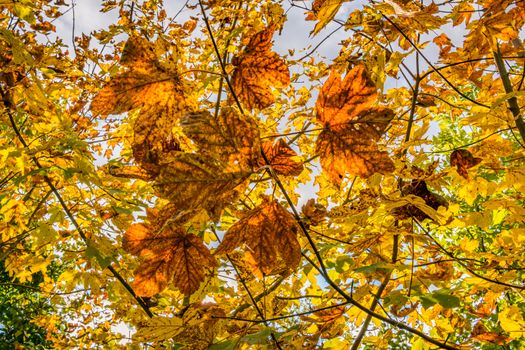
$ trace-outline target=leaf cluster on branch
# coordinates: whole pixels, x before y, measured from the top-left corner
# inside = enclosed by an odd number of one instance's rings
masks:
[[[401,1],[397,0],[354,2],[343,0],[287,1],[198,0],[174,5],[162,0],[101,0],[96,10],[115,19],[112,23],[91,33],[78,33],[80,2],[19,0],[0,5],[0,264],[3,268],[1,296],[8,306],[24,307],[21,295],[31,295],[31,326],[8,341],[11,347],[89,348],[278,349],[464,349],[521,349],[525,343],[525,208],[525,126],[524,119],[525,59],[525,8],[520,0]],[[116,326],[123,325],[134,335],[122,336]],[[73,25],[64,30],[62,22],[71,15]]]

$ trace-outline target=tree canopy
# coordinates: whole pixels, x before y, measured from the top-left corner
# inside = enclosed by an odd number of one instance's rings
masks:
[[[87,33],[75,29],[83,15],[74,0],[11,0],[0,3],[0,340],[7,348],[202,349],[523,349],[525,345],[525,86],[525,3],[521,0],[312,0],[190,0],[183,2],[156,0],[103,0],[91,3],[102,14],[112,15],[115,22]]]

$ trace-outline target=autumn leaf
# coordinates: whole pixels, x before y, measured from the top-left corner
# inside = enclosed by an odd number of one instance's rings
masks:
[[[155,317],[146,321],[139,325],[139,329],[132,338],[144,341],[162,341],[170,339],[174,339],[179,344],[191,346],[192,349],[207,349],[212,342],[219,331],[221,320],[214,317],[225,317],[225,312],[221,308],[214,304],[207,304],[193,303],[186,307],[181,317]]]
[[[243,184],[252,171],[240,172],[227,172],[227,165],[213,157],[202,154],[197,154],[178,152],[166,161],[153,185],[157,191],[158,195],[171,201],[171,203],[181,211],[201,208],[207,211],[212,219],[218,219],[224,207],[230,203],[239,195],[239,191],[243,189]]]
[[[136,293],[141,296],[152,296],[159,293],[166,288],[170,280],[184,295],[190,295],[196,291],[209,273],[216,265],[216,261],[198,236],[187,232],[184,228],[168,223],[160,227],[154,224],[143,223],[145,224],[132,224],[123,237],[123,248],[132,254],[142,256],[142,262],[135,271],[135,279],[133,286]]]
[[[146,341],[161,341],[172,338],[180,333],[184,330],[183,325],[182,319],[174,317],[154,317],[143,324],[139,327],[138,331],[134,334],[134,338]]]
[[[348,72],[343,80],[336,71],[332,71],[329,77],[321,89],[315,108],[317,120],[323,125],[324,129],[317,139],[316,150],[320,157],[320,162],[329,179],[338,186],[347,173],[355,176],[368,177],[377,172],[382,173],[391,173],[394,169],[394,165],[385,151],[378,150],[377,142],[382,136],[393,117],[393,112],[389,109],[371,106],[377,99],[376,87],[367,76],[364,65],[358,65]]]
[[[214,156],[227,164],[227,171],[238,171],[251,169],[251,165],[258,154],[260,146],[260,141],[258,128],[255,120],[248,116],[242,116],[233,108],[223,107],[216,118],[210,113],[206,111],[202,111],[188,114],[183,118],[181,123],[184,133],[197,145],[199,153]]]
[[[272,169],[278,174],[286,176],[297,176],[303,171],[303,164],[298,157],[297,153],[286,143],[284,139],[280,139],[275,142],[275,144],[270,141],[263,143],[262,150]],[[258,160],[258,166],[261,167],[268,165],[262,155]]]
[[[472,331],[471,337],[481,342],[487,342],[495,344],[502,345],[507,343],[512,340],[508,337],[504,336],[503,334],[499,334],[494,332],[489,332],[481,321],[478,321],[475,325]]]
[[[327,209],[322,205],[318,203],[317,204],[313,198],[308,200],[306,204],[302,206],[302,212],[305,217],[307,222],[315,226],[320,224],[324,221],[328,214]]]
[[[225,312],[219,305],[212,303],[191,303],[184,311],[182,316],[183,326],[183,331],[177,334],[173,339],[176,343],[181,344],[185,348],[199,350],[205,350],[210,348],[217,335],[221,333],[224,320],[220,318],[226,316]]]
[[[312,5],[312,9],[314,16],[318,21],[313,29],[312,34],[316,34],[320,32],[335,16],[339,10],[342,5],[346,0],[315,0]]]
[[[223,254],[228,253],[244,244],[245,244],[251,253],[259,269],[266,275],[290,272],[297,268],[299,264],[301,256],[301,249],[296,236],[299,229],[298,225],[293,216],[283,207],[276,201],[272,199],[265,199],[263,203],[249,212],[227,231],[222,242],[216,250],[216,254]]]
[[[340,317],[344,314],[345,310],[345,306],[344,305],[340,306],[336,306],[326,309],[320,310],[308,315],[300,316],[302,320],[314,323],[318,323],[322,324],[328,322],[332,322]]]
[[[468,173],[468,169],[473,167],[480,163],[483,160],[480,158],[474,157],[471,152],[465,149],[460,149],[452,152],[450,156],[450,166],[456,166],[458,174],[467,179],[469,178]]]
[[[109,80],[93,99],[90,108],[93,114],[97,115],[104,114],[120,114],[136,108],[146,108],[147,114],[156,114],[152,112],[162,110],[174,118],[187,108],[188,102],[185,97],[182,82],[176,72],[171,72],[160,64],[156,56],[153,45],[142,37],[131,36],[126,43],[120,62],[127,69]]]
[[[234,91],[243,104],[249,109],[263,109],[273,104],[275,100],[270,87],[287,87],[290,83],[290,74],[287,65],[275,52],[271,51],[273,34],[276,28],[272,25],[254,35],[242,53],[238,56],[234,57],[232,64],[236,67],[232,76],[232,83]]]
[[[385,109],[376,109],[363,114],[345,125],[339,125],[333,128],[328,127],[323,130],[318,137],[316,144],[316,151],[320,156],[320,162],[323,169],[327,174],[328,178],[335,184],[340,185],[343,179],[347,173],[356,176],[368,177],[375,173],[391,173],[394,169],[394,165],[389,157],[387,152],[379,149],[377,143],[393,116],[391,110]]]
[[[359,64],[350,70],[343,80],[338,72],[333,70],[321,89],[315,107],[316,117],[323,126],[337,127],[343,126],[348,122],[352,120],[366,111],[376,102],[377,96],[376,87],[367,75],[364,64]]]
[[[177,72],[167,69],[158,60],[152,43],[138,36],[132,36],[127,41],[122,54],[120,62],[125,70],[110,79],[94,98],[90,107],[93,114],[120,114],[134,109],[141,108],[140,114],[134,124],[134,131],[132,148],[135,160],[147,171],[154,176],[158,174],[159,161],[171,151],[180,149],[177,141],[172,134],[172,129],[180,118],[187,112],[195,109],[194,102],[184,91],[184,85]]]

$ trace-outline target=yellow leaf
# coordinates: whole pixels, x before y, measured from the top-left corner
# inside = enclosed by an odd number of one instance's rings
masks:
[[[525,321],[523,317],[521,309],[515,305],[509,305],[501,311],[498,315],[498,319],[502,328],[509,334],[509,338],[513,339],[517,339],[525,337]]]
[[[339,10],[342,5],[346,0],[317,0],[313,3],[315,16],[318,21],[315,26],[312,32],[314,35],[321,31],[335,16]]]
[[[137,332],[135,333],[134,338],[139,339],[142,341],[161,341],[166,340],[172,338],[181,333],[184,329],[182,319],[175,317],[154,317],[154,318],[147,320],[144,324],[140,326]]]

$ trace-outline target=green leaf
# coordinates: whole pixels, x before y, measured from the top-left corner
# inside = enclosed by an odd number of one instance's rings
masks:
[[[232,340],[227,340],[217,343],[211,345],[208,349],[209,350],[234,350],[239,341],[238,339],[234,339]]]
[[[355,272],[366,274],[372,274],[376,272],[377,271],[384,272],[388,272],[392,270],[394,267],[389,264],[380,262],[371,265],[360,267],[354,269]]]
[[[87,247],[85,253],[87,257],[91,259],[96,260],[99,265],[103,268],[104,268],[108,267],[111,263],[113,259],[111,257],[103,256],[99,249],[97,249],[92,241],[88,241],[87,243]]]
[[[440,290],[429,294],[420,296],[421,304],[422,302],[423,307],[427,308],[432,306],[436,304],[439,304],[447,308],[454,308],[460,306],[460,299],[457,297],[452,295],[448,292],[444,290]]]
[[[270,336],[271,336],[272,330],[268,328],[266,328],[256,333],[250,334],[245,336],[241,338],[241,341],[252,345],[258,344],[262,344],[267,343]]]
[[[452,308],[459,307],[460,305],[460,299],[457,297],[450,294],[446,291],[438,291],[434,293],[433,294],[433,298],[441,305],[447,308]]]

